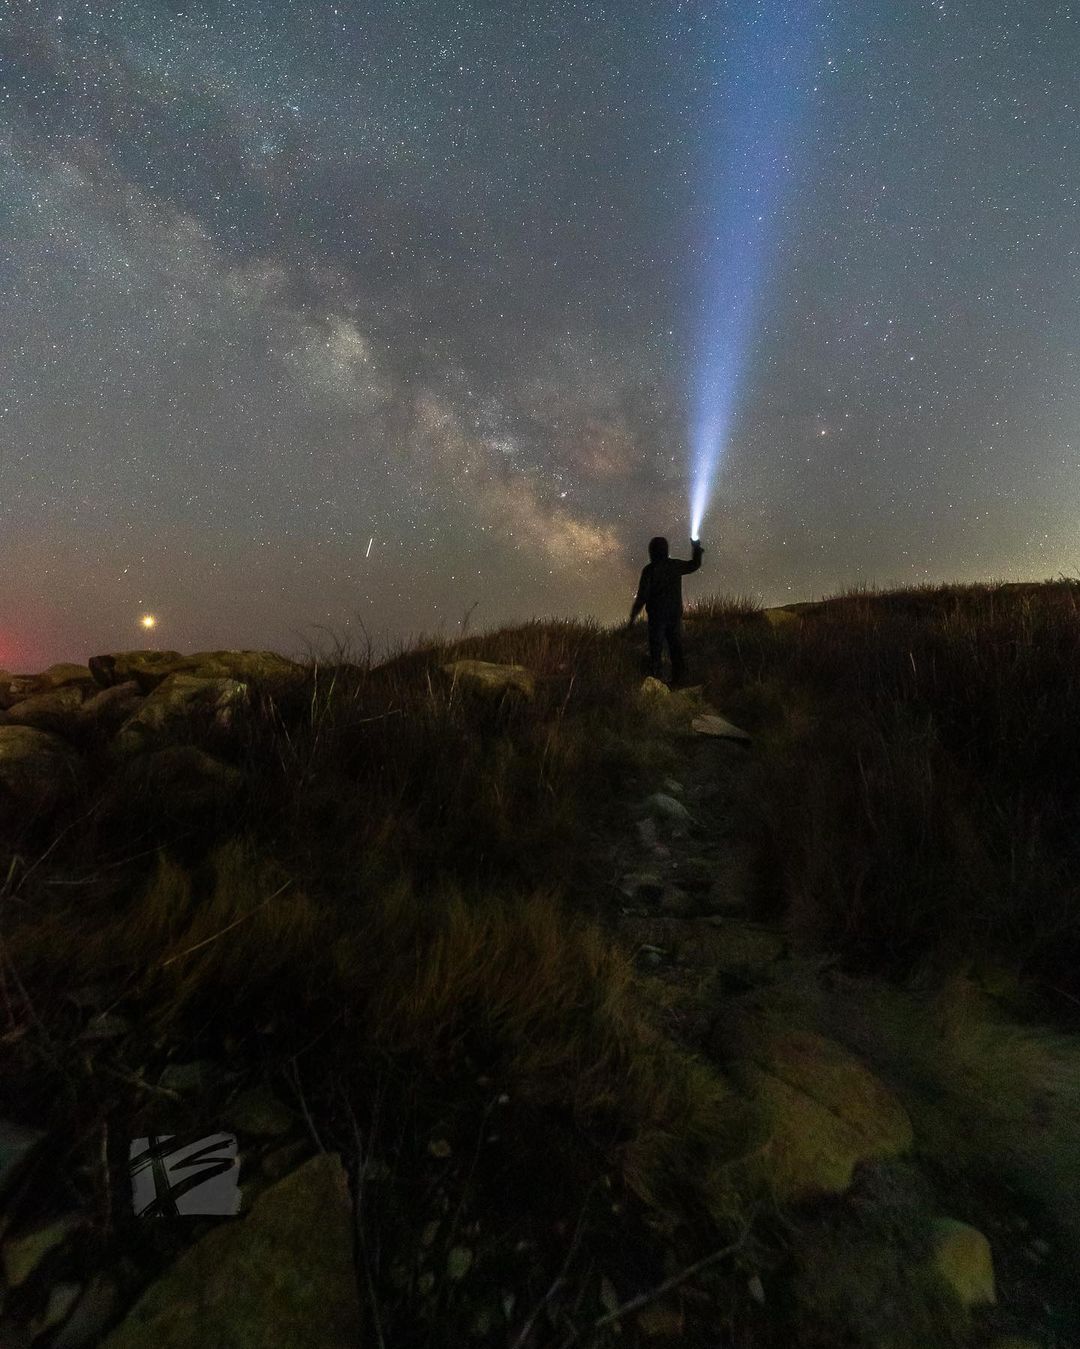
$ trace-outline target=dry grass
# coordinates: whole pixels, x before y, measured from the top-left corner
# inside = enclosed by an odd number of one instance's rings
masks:
[[[265,1019],[281,1007],[324,1010],[304,1028],[330,1025],[343,1010],[358,1032],[357,1049],[366,1055],[406,1056],[425,1071],[445,1075],[468,1054],[478,1055],[509,1088],[535,1104],[564,1108],[583,1130],[620,1140],[612,1153],[634,1193],[654,1207],[685,1205],[690,1189],[719,1222],[739,1212],[729,1167],[751,1146],[754,1120],[721,1076],[659,1034],[631,963],[598,924],[573,913],[549,891],[472,903],[453,885],[420,895],[401,883],[347,905],[317,902],[247,844],[231,842],[216,850],[198,876],[161,855],[149,884],[115,912],[58,910],[18,925],[8,955],[28,985],[40,991],[104,984],[163,1042],[182,1045],[195,1028],[212,1042]]]
[[[1076,880],[1080,846],[1074,823],[1079,795],[1074,765],[1080,760],[1080,721],[1072,714],[1080,691],[1080,595],[1074,582],[1042,586],[931,587],[883,594],[856,592],[827,602],[819,613],[776,631],[747,620],[700,636],[699,645],[709,645],[711,690],[727,712],[757,734],[765,750],[746,782],[745,828],[757,836],[762,866],[759,901],[764,911],[785,919],[796,934],[843,952],[858,968],[899,976],[929,969],[943,975],[977,964],[1001,965],[1046,989],[1055,989],[1061,1015],[1080,994],[1080,884]]]
[[[720,1072],[663,1036],[650,992],[600,922],[609,896],[603,841],[629,833],[625,804],[679,764],[664,718],[637,699],[644,642],[588,623],[540,622],[457,640],[427,639],[376,661],[339,643],[329,656],[313,655],[296,682],[255,686],[251,703],[227,729],[193,717],[186,738],[241,772],[241,787],[196,799],[112,762],[103,738],[80,732],[88,767],[81,796],[59,815],[11,822],[0,844],[5,1044],[29,1117],[82,1141],[102,1112],[131,1102],[101,1096],[74,1042],[67,992],[92,984],[139,1025],[148,1064],[234,1039],[258,1060],[264,1024],[287,1022],[278,1057],[303,1057],[321,1130],[335,1131],[329,1083],[397,1063],[438,1107],[484,1072],[585,1140],[593,1177],[612,1165],[644,1207],[732,1230],[745,1209],[738,1161],[757,1145],[756,1124]],[[690,657],[711,702],[756,736],[728,826],[757,844],[756,904],[803,941],[839,952],[848,968],[933,985],[982,969],[1009,970],[1020,984],[1056,991],[1063,1017],[1080,997],[1075,765],[1080,759],[1080,721],[1071,715],[1080,681],[1080,606],[1075,585],[1040,588],[960,587],[839,596],[799,622],[771,629],[750,600],[713,597],[687,611]],[[535,699],[477,696],[438,668],[457,657],[524,664],[536,675]],[[968,1028],[958,1049],[969,1074],[978,1055],[1025,1076],[1024,1101],[1069,1055],[997,1048]],[[899,1065],[923,1052],[897,1032],[867,1048]],[[1045,1158],[1047,1185],[1070,1174],[1060,1147]]]

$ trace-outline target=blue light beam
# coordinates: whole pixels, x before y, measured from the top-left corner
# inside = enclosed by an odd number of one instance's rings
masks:
[[[718,81],[715,151],[705,172],[715,185],[700,252],[702,260],[698,352],[691,393],[690,449],[692,458],[691,539],[698,539],[721,456],[729,443],[750,355],[756,338],[768,263],[772,260],[777,223],[790,194],[796,147],[805,128],[804,107],[813,82],[812,64],[822,0],[733,0],[721,38],[725,49],[724,70]]]

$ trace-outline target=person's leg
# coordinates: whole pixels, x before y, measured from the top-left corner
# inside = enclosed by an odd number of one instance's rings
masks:
[[[649,670],[650,675],[655,678],[660,678],[661,673],[662,651],[664,636],[663,626],[658,622],[651,620],[648,624]]]
[[[682,624],[681,619],[676,619],[667,626],[667,641],[671,657],[672,669],[672,682],[679,685],[685,684],[687,672],[683,642]]]

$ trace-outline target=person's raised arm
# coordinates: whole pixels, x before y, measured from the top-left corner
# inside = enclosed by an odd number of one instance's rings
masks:
[[[700,540],[692,540],[692,559],[688,561],[679,560],[680,569],[682,574],[688,574],[693,572],[700,568],[702,562],[703,550]]]

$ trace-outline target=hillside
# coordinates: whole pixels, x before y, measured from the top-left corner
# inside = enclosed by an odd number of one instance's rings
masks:
[[[6,1284],[0,1319],[4,1345],[491,1345],[992,1346],[1080,1343],[1080,911],[1078,885],[1080,586],[1065,582],[860,593],[768,611],[722,596],[688,609],[685,634],[694,687],[676,691],[642,676],[644,635],[555,620],[401,650],[379,663],[345,648],[297,662],[265,652],[116,652],[31,675],[0,674],[0,1074],[0,1247]],[[227,1133],[214,1207],[137,1217],[128,1158],[135,1140],[172,1138],[172,1150]],[[135,1193],[167,1198],[168,1147],[149,1147]],[[238,1168],[240,1215],[226,1208]]]

